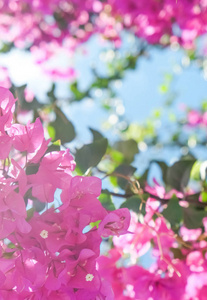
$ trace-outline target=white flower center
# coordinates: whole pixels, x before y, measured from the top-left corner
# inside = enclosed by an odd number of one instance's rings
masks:
[[[92,281],[94,277],[93,274],[87,274],[85,278],[87,282],[88,281]]]
[[[46,230],[42,230],[40,234],[40,236],[44,239],[48,238],[48,231]]]

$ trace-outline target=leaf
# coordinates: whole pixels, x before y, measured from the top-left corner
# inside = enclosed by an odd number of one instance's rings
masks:
[[[182,220],[183,214],[181,206],[180,207],[178,199],[174,196],[168,201],[167,208],[163,211],[162,215],[170,222],[171,226],[171,228],[176,227],[178,227]]]
[[[55,121],[50,123],[49,126],[54,128],[55,132],[55,134],[53,140],[57,140],[60,139],[62,144],[68,143],[68,142],[72,141],[75,137],[76,136],[75,131],[73,124],[72,124],[58,107],[55,107],[56,116],[56,120]]]
[[[120,152],[123,153],[124,157],[124,162],[128,164],[131,164],[129,163],[133,162],[135,154],[139,153],[138,148],[136,141],[132,139],[128,139],[130,140],[123,141],[119,141],[114,144],[114,148]]]
[[[203,218],[207,216],[207,212],[205,210],[199,209],[195,209],[194,207],[190,206],[187,208],[183,208],[184,224],[188,229],[194,229],[198,228],[202,226],[202,222]]]
[[[54,142],[47,148],[46,154],[47,153],[49,153],[55,151],[60,151],[61,142],[62,141],[58,140]]]
[[[206,204],[207,200],[207,192],[203,191],[201,194],[202,203],[203,202],[205,202]]]
[[[149,172],[149,168],[147,168],[143,174],[138,178],[138,182],[139,182],[141,188],[144,189],[147,181]]]
[[[56,100],[55,91],[56,87],[55,83],[53,83],[51,88],[50,91],[47,92],[47,96],[49,97],[50,101],[51,102],[55,102]]]
[[[166,182],[167,176],[168,166],[164,161],[152,160],[151,163],[155,163],[158,164],[162,172],[162,178],[164,182]]]
[[[73,82],[70,86],[70,89],[73,94],[75,98],[74,100],[77,101],[79,101],[86,97],[88,93],[86,92],[82,92],[79,90],[77,81]]]
[[[14,43],[3,43],[3,45],[1,47],[0,52],[3,53],[7,53],[14,47]]]
[[[183,191],[183,190],[187,185],[189,180],[192,167],[195,162],[195,160],[191,159],[187,159],[185,160],[181,160],[177,162],[175,162],[172,166],[168,168],[167,175],[167,182],[171,187],[177,189],[175,190]]]
[[[108,190],[104,189],[99,197],[99,200],[104,208],[111,211],[111,210],[115,210],[115,207],[112,201],[112,198]]]
[[[27,212],[27,216],[26,220],[28,221],[33,217],[35,210],[33,206],[32,208],[28,209]]]
[[[39,168],[39,164],[29,164],[26,168],[26,175],[30,175],[35,174],[37,173]]]
[[[124,164],[123,164],[119,166],[114,170],[113,174],[114,173],[115,173],[126,176],[127,177],[131,177],[134,173],[136,170],[136,168],[132,166]],[[126,179],[122,178],[117,175],[117,182],[119,186],[123,189],[127,189],[126,188],[129,183],[130,182]]]
[[[42,107],[43,106],[42,104],[38,102],[36,98],[34,98],[32,102],[28,102],[25,100],[24,91],[26,87],[26,85],[21,85],[23,86],[15,87],[15,86],[13,87],[14,91],[17,96],[18,100],[18,104],[19,103],[22,110],[26,110],[27,111],[32,110],[36,110]]]
[[[185,257],[182,252],[179,248],[170,248],[170,250],[173,254],[174,255],[174,259],[184,259]]]
[[[84,173],[91,167],[95,167],[100,162],[106,151],[108,143],[108,141],[106,138],[102,138],[102,139],[95,140],[93,143],[85,145],[81,148],[77,150],[75,157],[75,160],[77,164],[77,167]]]
[[[127,208],[134,211],[134,212],[139,213],[143,213],[141,214],[145,215],[145,206],[144,202],[141,206],[141,202],[142,203],[140,198],[139,197],[135,195],[136,196],[133,196],[129,198],[127,198],[127,200],[123,203],[122,204],[120,208]],[[140,209],[141,207],[141,211]]]
[[[93,136],[93,139],[94,141],[99,139],[104,138],[102,134],[98,131],[91,128],[89,128]]]

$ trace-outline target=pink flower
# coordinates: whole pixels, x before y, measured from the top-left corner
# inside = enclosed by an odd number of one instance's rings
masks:
[[[15,107],[15,100],[12,94],[8,89],[1,87],[0,88],[0,131],[3,132],[8,129],[11,125],[13,118],[13,114]]]
[[[130,215],[129,210],[125,208],[121,208],[109,213],[108,214],[99,225],[98,229],[98,233],[103,237],[107,237],[111,235],[115,235],[120,236],[118,235],[124,234],[128,232],[128,228],[130,223]]]
[[[202,116],[200,112],[195,110],[190,110],[192,111],[188,112],[187,118],[188,122],[189,125],[194,126],[195,126],[201,123],[202,121]]]
[[[44,139],[44,133],[42,125],[39,119],[36,119],[35,123],[30,124],[29,122],[26,126],[20,124],[16,124],[12,125],[8,132],[10,137],[12,137],[13,141],[13,144],[14,148],[22,152],[26,150],[29,154],[34,152],[41,146]]]

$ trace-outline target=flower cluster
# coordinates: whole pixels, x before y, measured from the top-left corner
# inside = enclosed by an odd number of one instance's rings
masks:
[[[146,214],[140,218],[136,213],[132,213],[131,221],[129,231],[135,233],[113,238],[114,248],[110,250],[108,255],[99,257],[98,260],[100,273],[102,277],[111,282],[114,293],[117,300],[147,300],[151,299],[156,300],[174,300],[172,299],[185,300],[206,299],[207,283],[207,265],[206,261],[207,257],[207,244],[206,240],[207,234],[207,217],[203,218],[202,227],[205,228],[188,229],[182,223],[177,234],[171,230],[170,225],[161,213],[162,205],[152,196],[146,200]],[[167,202],[169,194],[164,192],[164,188],[156,184],[154,188],[148,186],[148,191],[156,197],[160,197]],[[174,190],[173,193],[180,196],[180,192]],[[142,264],[148,267],[144,268]]]
[[[192,127],[201,126],[202,126],[206,127],[207,125],[207,112],[202,112],[198,110],[190,110],[187,114],[187,124]]]
[[[13,116],[16,101],[10,91],[5,88],[0,88],[0,157],[1,161],[0,168],[0,240],[0,299],[89,299],[114,299],[113,292],[108,282],[102,278],[97,266],[97,260],[100,254],[100,245],[102,238],[111,235],[118,236],[127,232],[130,220],[129,210],[124,208],[109,212],[103,207],[97,198],[101,191],[101,181],[95,177],[71,176],[76,164],[68,149],[64,151],[49,151],[48,145],[50,141],[45,139],[42,124],[38,118],[35,123],[24,125],[14,123]],[[49,205],[54,201],[58,189],[61,193],[59,199],[60,205]]]
[[[69,52],[73,52],[77,45],[86,41],[94,34],[98,33],[102,34],[105,38],[115,42],[115,46],[119,46],[121,42],[121,33],[123,29],[130,30],[134,34],[152,44],[157,44],[166,45],[178,43],[185,48],[190,49],[194,47],[195,39],[207,32],[207,6],[205,1],[195,0],[194,1],[186,0],[179,1],[171,0],[158,1],[152,0],[147,1],[126,0],[106,0],[102,1],[96,0],[89,0],[83,1],[79,0],[67,1],[63,0],[41,1],[36,0],[24,1],[8,0],[10,1],[0,1],[0,29],[1,39],[8,43],[14,43],[15,47],[22,48],[31,48],[31,51],[35,53],[37,61],[40,63],[50,58],[55,52],[61,48],[65,49]],[[71,69],[62,72],[60,76],[71,76]]]

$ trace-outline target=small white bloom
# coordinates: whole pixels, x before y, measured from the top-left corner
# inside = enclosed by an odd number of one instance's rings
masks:
[[[40,234],[40,236],[44,239],[48,238],[48,231],[46,230],[42,230]]]
[[[85,278],[86,278],[86,281],[92,281],[94,277],[93,274],[87,274]]]

